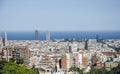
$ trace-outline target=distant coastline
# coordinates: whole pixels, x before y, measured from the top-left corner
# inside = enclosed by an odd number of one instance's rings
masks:
[[[72,39],[73,38],[77,40],[88,39],[95,39],[97,34],[98,35],[100,35],[98,36],[102,39],[120,39],[120,31],[95,31],[97,32],[93,31],[55,31],[57,32],[53,31],[50,31],[51,40],[58,39],[70,39],[68,38]],[[9,31],[7,32],[8,38],[8,40],[34,40],[35,38],[35,32],[33,31],[15,31],[17,32],[13,31]],[[44,31],[39,31],[39,40],[45,40],[46,38],[46,32]],[[4,37],[4,33],[2,31],[2,37]]]

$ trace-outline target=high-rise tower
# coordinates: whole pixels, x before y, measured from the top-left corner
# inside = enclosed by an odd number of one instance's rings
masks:
[[[0,48],[3,47],[3,42],[1,32],[0,35]]]
[[[4,46],[7,46],[8,45],[7,40],[7,32],[4,32]]]
[[[38,40],[39,37],[38,36],[39,32],[38,34],[38,30],[36,30],[35,33],[35,40]]]
[[[48,40],[49,42],[50,38],[50,32],[48,30],[46,33],[46,40]]]

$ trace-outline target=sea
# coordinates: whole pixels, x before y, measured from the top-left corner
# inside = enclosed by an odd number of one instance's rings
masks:
[[[50,38],[51,40],[60,39],[73,39],[77,40],[88,39],[96,39],[96,35],[98,35],[100,39],[120,39],[120,31],[96,31],[98,32],[94,31],[55,31],[57,32],[54,31],[50,31]],[[13,31],[9,31],[8,33],[7,31],[7,36],[8,40],[35,40],[35,31],[15,31],[17,32]],[[38,34],[39,40],[46,40],[46,32],[44,31],[39,31],[39,36]],[[1,36],[4,38],[4,32],[2,32]]]

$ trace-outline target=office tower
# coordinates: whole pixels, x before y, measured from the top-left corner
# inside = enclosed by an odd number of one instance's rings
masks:
[[[36,30],[35,33],[35,40],[38,40],[39,37],[38,36],[39,32],[38,34],[38,30]]]
[[[0,38],[0,48],[3,47],[3,43],[1,35]]]
[[[5,32],[4,35],[4,46],[7,46],[7,32]]]
[[[50,32],[48,30],[46,33],[46,40],[48,40],[49,42],[50,38]]]
[[[0,31],[0,48],[3,47],[3,42],[2,37],[2,33]]]

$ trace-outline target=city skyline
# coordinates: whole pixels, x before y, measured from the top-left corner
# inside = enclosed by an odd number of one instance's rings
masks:
[[[118,0],[102,0],[98,1],[92,0],[90,1],[84,0],[85,1],[79,0],[74,1],[70,0],[65,0],[67,1],[62,0],[58,1],[54,0],[47,1],[49,0],[43,1],[36,0],[36,1],[29,0],[24,1],[24,0],[17,1],[13,0],[1,0],[0,3],[0,29],[3,31],[33,31],[37,29],[37,30],[44,31],[119,31],[120,23],[119,18],[120,20],[120,1]]]
[[[120,74],[120,0],[0,0],[0,74]]]

